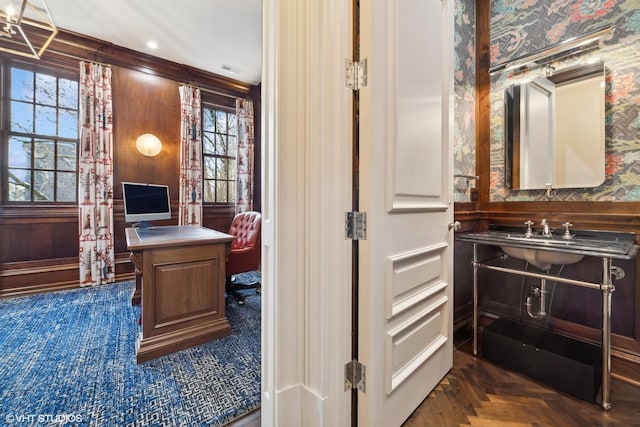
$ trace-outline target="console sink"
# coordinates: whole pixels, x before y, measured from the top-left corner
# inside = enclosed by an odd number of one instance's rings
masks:
[[[522,248],[521,247],[501,246],[503,252],[512,257],[526,261],[542,270],[549,270],[553,264],[573,264],[579,262],[585,255],[580,254],[561,252],[555,252],[543,250]]]
[[[613,279],[618,277],[621,270],[611,264],[614,258],[628,260],[634,258],[639,247],[636,243],[636,233],[593,230],[569,230],[570,223],[563,224],[566,228],[565,233],[558,235],[548,228],[545,220],[542,233],[531,229],[531,222],[527,221],[528,226],[525,234],[521,227],[490,225],[487,231],[473,232],[456,234],[456,241],[473,243],[473,354],[478,355],[478,273],[479,269],[509,273],[539,279],[540,285],[530,291],[525,303],[526,312],[532,319],[541,319],[548,315],[545,298],[547,280],[593,289],[599,289],[602,293],[602,407],[606,410],[610,409],[611,351],[611,319],[613,284]],[[551,266],[555,264],[565,265],[579,262],[584,257],[602,257],[602,281],[597,283],[562,277],[559,271],[552,276],[549,271]],[[524,260],[545,272],[544,274],[516,269],[505,265],[496,265],[496,250],[485,250],[477,246],[489,246],[498,247],[509,256]],[[485,261],[480,261],[478,256],[487,257]],[[531,301],[535,298],[539,299],[537,303]]]
[[[634,257],[638,247],[635,243],[635,233],[600,231],[574,230],[575,234],[569,240],[560,235],[545,237],[539,235],[527,236],[519,231],[511,230],[491,230],[474,233],[466,233],[456,236],[457,240],[501,247],[504,252],[513,257],[528,261],[532,264],[542,268],[554,264],[572,264],[581,260],[584,256],[601,257],[620,259],[630,259]]]

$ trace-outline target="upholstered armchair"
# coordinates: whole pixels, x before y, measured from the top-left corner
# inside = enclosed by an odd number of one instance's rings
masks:
[[[258,294],[261,286],[260,280],[252,280],[246,283],[243,281],[236,280],[234,276],[240,273],[255,271],[259,269],[261,260],[261,213],[251,211],[237,214],[234,218],[230,227],[229,234],[236,237],[231,244],[231,250],[227,257],[225,275],[226,273],[226,293],[236,299],[239,305],[243,305],[244,301],[245,295],[239,291],[243,289],[255,289]]]

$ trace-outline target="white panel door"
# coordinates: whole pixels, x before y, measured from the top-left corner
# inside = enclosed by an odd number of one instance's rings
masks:
[[[451,142],[452,138],[452,0],[371,0],[360,4],[361,58],[367,58],[368,84],[360,90],[360,210],[367,213],[367,239],[360,242],[360,263],[358,360],[366,366],[366,393],[358,392],[358,424],[362,426],[398,426],[407,418],[452,367],[452,285],[453,232],[447,228],[453,219]]]

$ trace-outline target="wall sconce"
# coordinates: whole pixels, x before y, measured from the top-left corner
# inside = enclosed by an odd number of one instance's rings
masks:
[[[161,152],[162,148],[162,143],[157,137],[152,134],[143,134],[137,138],[136,143],[136,147],[139,152],[144,155],[149,157],[153,157],[157,155]]]
[[[572,38],[556,44],[547,48],[521,57],[506,61],[490,68],[488,73],[493,74],[503,71],[521,71],[535,68],[546,65],[552,62],[566,57],[583,53],[596,49],[600,47],[601,40],[611,36],[615,30],[615,25],[611,25],[604,28],[598,29],[581,36]]]
[[[46,4],[45,0],[0,0],[0,51],[32,58],[39,59],[57,34],[58,29]]]

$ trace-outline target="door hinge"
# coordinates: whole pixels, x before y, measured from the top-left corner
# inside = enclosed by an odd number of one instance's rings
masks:
[[[367,60],[366,58],[361,61],[354,61],[350,59],[346,59],[345,66],[346,87],[356,91],[363,87],[367,87]]]
[[[355,359],[347,363],[344,370],[345,374],[345,386],[344,390],[347,391],[358,388],[357,389],[364,393],[366,392],[366,367]]]
[[[366,212],[346,212],[345,221],[345,238],[349,239],[358,240],[366,240]]]

